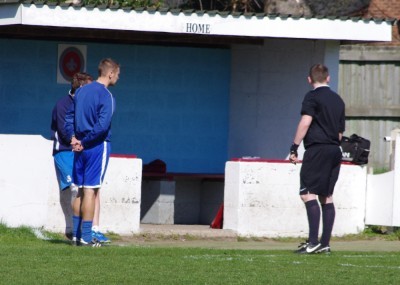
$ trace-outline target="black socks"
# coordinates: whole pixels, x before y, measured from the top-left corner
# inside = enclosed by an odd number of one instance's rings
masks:
[[[320,217],[321,213],[319,204],[316,200],[312,200],[305,203],[307,214],[309,226],[309,243],[314,244],[318,244],[318,235],[319,231]]]
[[[309,226],[309,242],[313,244],[318,244],[318,237],[320,220],[321,212],[318,201],[316,200],[312,200],[305,203],[307,214]],[[328,204],[321,204],[322,212],[322,219],[323,229],[321,238],[320,242],[323,247],[328,246],[329,244],[333,227],[335,218],[335,208],[333,202]]]
[[[328,246],[330,241],[332,231],[334,223],[335,217],[335,208],[333,203],[328,203],[330,204],[325,204],[321,205],[322,209],[323,230],[321,238],[321,245],[324,246]]]

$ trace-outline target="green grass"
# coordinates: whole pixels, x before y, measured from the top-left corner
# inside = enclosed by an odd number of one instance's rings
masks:
[[[335,252],[330,255],[296,255],[290,251],[242,250],[231,250],[196,248],[168,248],[145,246],[112,246],[97,248],[71,247],[60,235],[46,234],[49,240],[41,240],[28,228],[11,229],[0,225],[0,284],[165,284],[358,284],[400,284],[400,252]]]

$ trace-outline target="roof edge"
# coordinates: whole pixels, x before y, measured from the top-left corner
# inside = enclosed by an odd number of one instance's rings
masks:
[[[12,11],[5,16],[0,9],[0,25],[13,24],[32,25],[62,27],[80,27],[84,28],[157,32],[227,36],[256,37],[266,38],[270,37],[277,38],[290,38],[336,40],[371,41],[391,41],[393,21],[378,21],[369,19],[351,18],[326,18],[294,17],[290,15],[280,16],[253,14],[230,14],[215,12],[182,11],[161,9],[157,8],[151,9],[147,8],[139,9],[113,9],[106,7],[92,7],[73,5],[47,5],[43,2],[33,3],[29,0],[21,4],[10,4],[5,7],[12,7],[16,10],[20,9],[20,19],[17,12],[15,13],[16,17],[11,20]]]

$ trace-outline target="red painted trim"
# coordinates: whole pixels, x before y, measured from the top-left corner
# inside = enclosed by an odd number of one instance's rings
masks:
[[[133,154],[132,155],[124,154],[110,154],[110,157],[119,158],[137,158],[137,155]]]
[[[357,165],[352,162],[346,161],[342,161],[341,165],[342,164],[349,165]]]
[[[290,163],[290,161],[288,160],[271,159],[255,158],[232,158],[231,161],[244,162],[259,162],[276,163]]]
[[[275,163],[292,163],[288,160],[269,159],[257,158],[233,158],[229,161],[242,162],[258,162]],[[342,164],[349,165],[357,165],[353,163],[346,161],[342,161]],[[299,163],[302,163],[302,160],[300,160]]]

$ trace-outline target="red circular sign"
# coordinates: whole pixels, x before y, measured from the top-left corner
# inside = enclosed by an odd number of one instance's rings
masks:
[[[71,81],[72,77],[75,73],[84,71],[84,61],[83,56],[79,49],[78,49],[74,47],[68,47],[70,48],[65,49],[61,55],[59,60],[59,64],[60,72],[64,79],[68,81]]]

